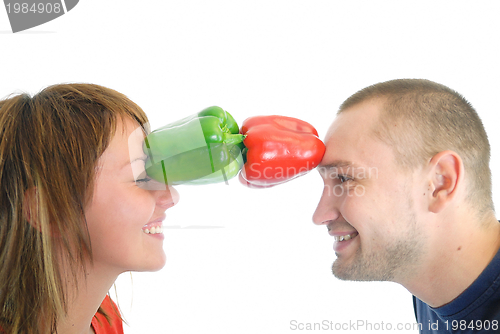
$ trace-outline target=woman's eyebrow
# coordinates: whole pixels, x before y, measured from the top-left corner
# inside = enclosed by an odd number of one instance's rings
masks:
[[[132,160],[126,162],[122,167],[122,168],[126,168],[125,167],[130,165],[138,161],[143,161],[144,163],[147,159],[147,155],[143,155],[143,156],[138,157]]]

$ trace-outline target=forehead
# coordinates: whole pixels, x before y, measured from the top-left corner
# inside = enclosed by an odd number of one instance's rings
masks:
[[[373,130],[376,125],[383,103],[379,100],[368,100],[355,105],[351,107],[339,114],[330,127],[325,138],[326,150],[322,165],[332,164],[336,161],[349,161],[356,165],[364,166],[368,167],[378,165],[380,159],[385,159],[391,148],[373,136]]]
[[[116,166],[123,165],[126,161],[130,162],[137,158],[141,158],[144,154],[142,148],[142,144],[144,140],[144,133],[138,123],[128,118],[121,119],[118,117],[116,125],[116,130],[108,146],[101,157],[102,161],[109,166]]]

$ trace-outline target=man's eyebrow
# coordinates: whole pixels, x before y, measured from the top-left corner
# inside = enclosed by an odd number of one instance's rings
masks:
[[[318,168],[324,169],[341,168],[350,167],[355,168],[360,166],[357,166],[357,165],[350,161],[340,160],[338,160],[331,163],[323,164],[319,165]]]

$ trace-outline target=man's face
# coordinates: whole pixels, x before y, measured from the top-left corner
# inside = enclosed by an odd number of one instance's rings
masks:
[[[340,114],[331,126],[325,138],[326,152],[318,170],[324,182],[323,194],[313,217],[314,224],[327,226],[330,235],[334,237],[334,249],[337,257],[332,267],[333,274],[340,279],[351,280],[388,280],[401,282],[412,273],[421,258],[422,249],[426,239],[424,226],[419,222],[419,210],[422,206],[417,197],[420,187],[418,172],[405,172],[397,165],[393,151],[388,145],[375,138],[372,129],[376,124],[381,102],[371,100],[356,105]]]

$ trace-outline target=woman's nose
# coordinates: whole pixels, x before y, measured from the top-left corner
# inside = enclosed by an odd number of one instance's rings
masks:
[[[178,203],[180,199],[180,196],[178,192],[174,187],[170,186],[168,186],[166,190],[162,190],[158,191],[157,203],[157,207],[158,206],[165,209],[165,210],[171,207],[172,207]]]

